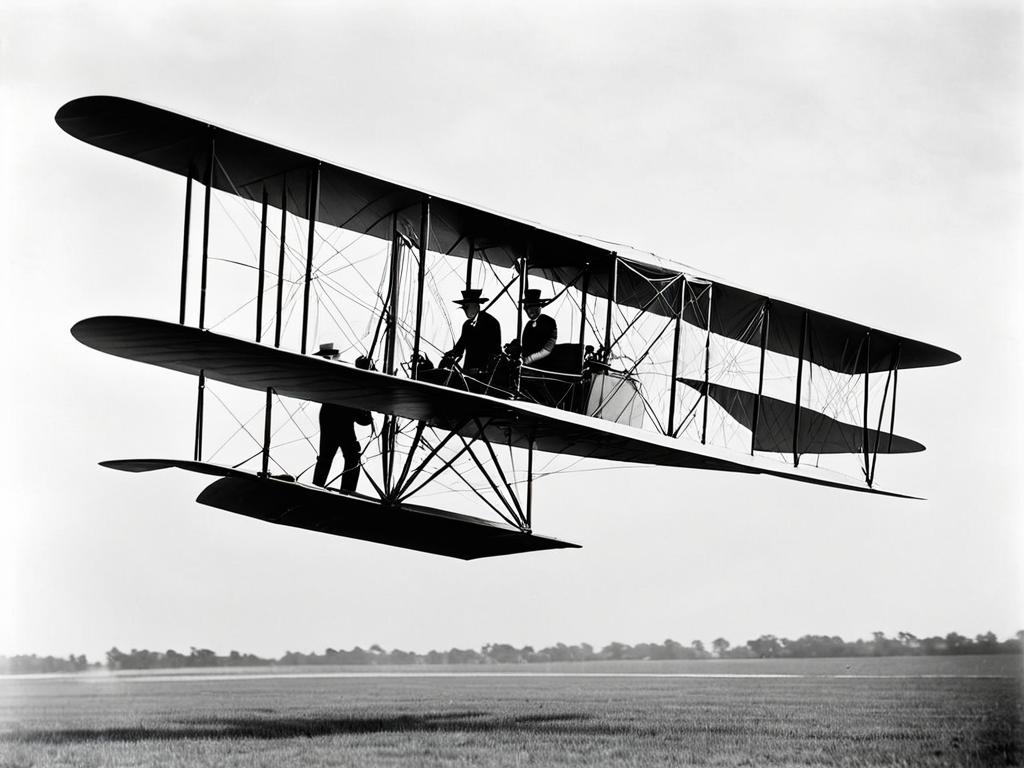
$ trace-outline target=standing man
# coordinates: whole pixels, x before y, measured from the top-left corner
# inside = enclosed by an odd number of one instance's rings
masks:
[[[462,298],[453,302],[461,306],[467,318],[463,324],[460,337],[453,348],[445,354],[443,360],[448,363],[456,362],[465,354],[463,369],[475,369],[489,372],[494,359],[501,351],[501,333],[500,324],[497,319],[481,309],[482,303],[489,300],[481,296],[482,289],[467,289],[462,291]]]
[[[550,301],[541,299],[539,289],[525,289],[522,306],[530,320],[523,328],[521,342],[522,363],[529,366],[547,357],[553,350],[557,342],[557,325],[555,320],[549,316],[541,313],[541,309]]]
[[[320,430],[319,449],[312,482],[316,486],[325,487],[336,452],[341,449],[344,460],[344,469],[341,476],[340,489],[343,494],[355,492],[358,482],[360,470],[361,447],[356,437],[354,426],[358,424],[368,426],[372,424],[372,417],[369,411],[324,402],[321,407],[319,415]],[[340,352],[331,343],[325,343],[314,354],[336,362]],[[366,357],[359,357],[356,361],[356,367],[365,370],[369,369],[371,361]]]

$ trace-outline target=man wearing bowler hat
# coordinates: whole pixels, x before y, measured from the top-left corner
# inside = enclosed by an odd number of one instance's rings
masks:
[[[360,472],[361,447],[356,437],[354,426],[358,424],[368,426],[372,424],[372,415],[368,411],[331,403],[323,403],[319,415],[320,430],[319,449],[312,482],[316,486],[325,487],[335,455],[340,448],[344,459],[344,469],[341,477],[340,488],[343,493],[353,493],[356,489]],[[318,351],[312,354],[337,362],[339,352],[332,343],[321,344]],[[356,367],[366,370],[371,368],[371,360],[366,357],[359,357],[356,361]]]
[[[482,289],[467,289],[462,291],[462,298],[453,302],[461,306],[467,318],[463,324],[460,337],[453,348],[443,356],[446,363],[456,362],[465,354],[463,368],[485,370],[490,369],[493,359],[501,352],[501,330],[499,321],[482,309],[482,304],[489,300],[481,295]]]

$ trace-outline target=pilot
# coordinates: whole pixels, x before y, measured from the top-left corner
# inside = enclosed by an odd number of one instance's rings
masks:
[[[527,289],[524,293],[522,307],[530,319],[523,327],[520,346],[522,359],[522,363],[529,366],[549,356],[555,347],[557,340],[557,325],[555,320],[548,315],[542,314],[541,309],[550,301],[540,298],[540,289]]]
[[[460,337],[453,348],[444,354],[443,363],[449,365],[465,355],[463,367],[467,369],[489,369],[493,360],[501,351],[501,335],[500,322],[482,309],[482,304],[489,300],[481,295],[482,289],[467,289],[462,291],[462,298],[453,302],[461,306],[467,318],[463,324]]]
[[[316,486],[325,487],[335,455],[340,447],[344,460],[344,468],[341,476],[340,489],[343,494],[355,492],[358,483],[360,468],[361,447],[355,435],[355,424],[366,426],[372,425],[372,414],[368,411],[331,403],[323,403],[319,415],[320,430],[319,449],[312,482]],[[337,362],[339,352],[332,343],[321,344],[318,351],[312,354]],[[356,367],[365,370],[371,369],[372,364],[369,358],[360,356],[356,361]]]

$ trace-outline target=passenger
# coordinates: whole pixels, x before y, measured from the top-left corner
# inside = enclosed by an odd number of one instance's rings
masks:
[[[482,309],[482,304],[489,300],[481,295],[482,289],[467,289],[462,291],[462,298],[453,302],[461,306],[467,318],[463,324],[460,337],[453,348],[444,354],[441,367],[449,367],[464,356],[463,368],[469,370],[474,369],[489,374],[495,358],[501,351],[501,335],[500,322]]]
[[[313,475],[313,485],[325,487],[336,452],[341,449],[344,460],[344,468],[341,476],[340,489],[342,493],[351,493],[356,490],[360,472],[361,447],[356,437],[354,426],[358,424],[365,426],[373,425],[372,416],[369,411],[331,403],[323,403],[319,415],[320,430],[319,451]],[[337,362],[339,352],[332,343],[320,344],[320,349],[314,354]],[[356,367],[365,370],[371,369],[372,364],[369,358],[361,356],[356,361]]]
[[[541,291],[537,289],[527,289],[524,294],[522,306],[530,320],[523,328],[520,346],[522,363],[527,366],[532,365],[549,356],[557,344],[557,325],[555,320],[548,315],[542,314],[540,309],[550,302],[540,298]]]

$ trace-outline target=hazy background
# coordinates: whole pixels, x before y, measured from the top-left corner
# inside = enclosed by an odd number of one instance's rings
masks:
[[[628,642],[825,634],[1010,634],[1024,626],[1022,521],[1021,13],[1014,2],[684,3],[199,3],[6,2],[0,4],[2,328],[4,338],[0,653],[86,653],[95,660],[109,647],[239,650],[267,655],[378,643],[417,651],[487,643]],[[906,372],[901,378],[896,430],[929,446],[924,454],[879,459],[878,484],[926,496],[925,502],[899,501],[760,478],[635,467],[546,479],[538,484],[534,520],[537,531],[578,542],[585,548],[468,563],[258,523],[192,502],[208,479],[173,471],[133,476],[98,468],[100,459],[191,455],[194,380],[90,351],[71,339],[69,326],[87,316],[118,313],[177,319],[183,180],[77,142],[56,128],[52,114],[72,97],[109,93],[146,101],[346,165],[557,227],[634,244],[758,290],[955,350],[965,359],[954,367]]]

